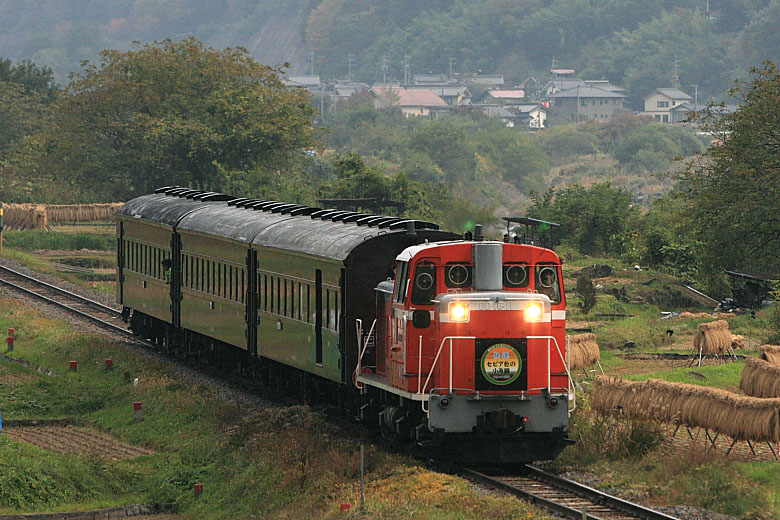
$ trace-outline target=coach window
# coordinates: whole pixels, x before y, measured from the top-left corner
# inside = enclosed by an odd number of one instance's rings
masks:
[[[306,321],[307,323],[311,323],[311,286],[308,284],[306,284]]]
[[[326,319],[324,324],[325,328],[331,328],[330,326],[331,316],[330,312],[331,308],[331,293],[330,289],[326,289],[326,302],[325,317]]]
[[[436,294],[436,273],[435,264],[429,261],[422,260],[416,264],[413,286],[412,297],[412,303],[416,305],[430,305]]]
[[[558,267],[554,264],[536,264],[536,271],[535,286],[538,293],[547,295],[553,304],[557,304],[561,302],[558,272]]]
[[[297,308],[297,319],[302,322],[302,283],[298,282],[298,287]]]

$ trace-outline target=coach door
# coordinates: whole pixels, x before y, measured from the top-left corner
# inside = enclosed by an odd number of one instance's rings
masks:
[[[323,307],[322,271],[318,268],[315,273],[315,307],[316,311],[315,316],[315,363],[319,365],[323,364],[322,341]]]
[[[257,258],[257,250],[249,249],[247,257],[247,266],[246,273],[247,279],[247,286],[245,300],[245,315],[247,326],[247,351],[253,356],[257,356],[257,336],[257,332],[259,320],[259,299],[258,292],[259,278]]]

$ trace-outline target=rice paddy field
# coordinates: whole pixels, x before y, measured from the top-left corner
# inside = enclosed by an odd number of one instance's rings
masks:
[[[583,353],[573,374],[578,388],[577,409],[571,420],[571,435],[577,442],[548,467],[613,493],[651,505],[686,505],[735,518],[757,520],[780,518],[780,464],[764,442],[749,446],[741,441],[726,455],[731,439],[721,435],[712,444],[705,439],[715,433],[622,414],[597,413],[593,391],[601,374],[641,386],[650,380],[701,387],[705,393],[728,392],[747,400],[741,379],[746,366],[756,368],[761,346],[770,342],[773,308],[759,309],[754,319],[745,313],[716,313],[671,276],[648,270],[637,270],[614,259],[598,259],[563,253],[570,334],[582,335]],[[36,464],[55,480],[45,482],[62,492],[38,496],[34,489],[42,482],[18,480],[9,495],[0,470],[0,513],[70,509],[163,499],[177,503],[181,518],[210,518],[217,510],[227,518],[248,518],[250,508],[261,512],[257,518],[294,518],[299,513],[326,518],[360,518],[358,511],[337,512],[339,504],[359,502],[354,445],[335,442],[332,431],[319,431],[309,409],[295,408],[296,417],[309,426],[292,435],[282,407],[263,411],[229,410],[207,399],[206,412],[193,416],[190,393],[201,391],[128,357],[129,372],[153,374],[160,384],[144,390],[146,399],[175,409],[176,424],[171,437],[157,418],[139,427],[128,422],[119,411],[130,397],[122,382],[101,377],[99,386],[66,374],[64,387],[0,360],[0,407],[24,417],[76,417],[72,428],[145,453],[109,465],[97,454],[51,452],[8,436],[0,441],[0,451],[19,453],[12,470],[24,476]],[[431,472],[413,461],[399,459],[373,447],[366,508],[372,518],[482,518],[493,510],[507,513],[501,518],[545,518],[541,512],[501,497],[488,497],[461,480]],[[113,292],[113,226],[98,222],[75,225],[54,225],[50,231],[8,232],[3,255],[37,271],[55,275],[96,291]],[[73,352],[86,352],[84,345],[98,345],[101,353],[115,347],[96,337],[83,338],[67,327],[5,298],[0,303],[0,327],[20,320],[42,330],[27,354],[39,364],[60,363]],[[689,358],[702,343],[700,328],[724,330],[724,325],[705,325],[722,320],[730,335],[740,336],[733,358],[715,347],[718,357]],[[574,290],[577,273],[595,265],[596,306],[586,315]],[[190,495],[192,479],[215,481],[214,489],[198,500]],[[258,481],[257,503],[238,505],[235,499],[246,494],[245,480]],[[88,493],[77,486],[75,472],[93,472],[94,491]],[[770,393],[777,386],[775,378],[766,376],[754,386]],[[67,404],[66,395],[95,395],[75,406]],[[64,482],[52,477],[65,465],[69,468]]]

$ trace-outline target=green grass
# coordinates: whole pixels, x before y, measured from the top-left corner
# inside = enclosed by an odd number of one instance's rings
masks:
[[[4,234],[5,241],[4,246],[11,248],[25,251],[42,250],[79,250],[83,249],[96,250],[113,250],[116,246],[116,238],[112,235],[80,232],[72,233],[65,233],[41,230],[25,230],[23,231],[9,231]]]
[[[640,381],[651,379],[660,379],[665,381],[698,385],[726,389],[733,392],[738,392],[742,369],[744,368],[744,361],[731,361],[724,364],[697,366],[688,367],[680,366],[659,371],[627,376],[626,379]],[[705,380],[695,374],[706,377]],[[677,361],[681,365],[685,361]]]

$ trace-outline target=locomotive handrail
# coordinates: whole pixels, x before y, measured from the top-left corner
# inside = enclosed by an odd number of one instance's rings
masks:
[[[448,391],[451,395],[453,389],[452,378],[452,359],[453,340],[463,340],[478,339],[474,336],[448,336],[443,338],[427,377],[425,383],[420,391],[418,382],[418,397],[423,395],[432,376],[439,359],[444,346],[445,342],[449,340],[449,384]],[[526,339],[536,339],[547,340],[547,390],[551,390],[550,345],[550,339],[554,343],[560,359],[565,369],[568,379],[568,385],[574,399],[574,407],[570,413],[576,409],[576,397],[574,388],[572,386],[572,377],[557,340],[554,336],[527,336]],[[427,414],[426,402],[423,398],[421,401],[422,411]]]
[[[568,385],[574,399],[574,407],[569,413],[573,412],[576,408],[576,394],[575,389],[572,384],[572,377],[568,365],[563,356],[559,345],[556,338],[553,336],[527,336],[527,339],[546,339],[548,343],[547,353],[548,383],[547,388],[551,389],[551,377],[549,348],[551,339],[555,344],[559,357],[565,369],[568,379]]]
[[[452,394],[452,341],[457,339],[460,340],[465,340],[478,339],[474,336],[445,336],[442,340],[434,360],[432,364],[427,377],[425,383],[422,387],[421,391],[418,391],[418,395],[421,396],[425,393],[425,390],[433,374],[443,348],[446,341],[449,340],[450,344],[449,353],[449,387],[448,392]],[[421,404],[423,412],[427,413],[427,410],[425,406],[425,400],[421,400]]]
[[[363,344],[362,327],[362,319],[358,318],[356,320],[356,327],[358,346],[358,358],[355,371],[355,379],[354,383],[357,389],[362,389],[362,383],[359,382],[357,378],[362,372],[362,359],[368,344],[368,340]],[[370,339],[377,321],[375,318],[367,336]]]

